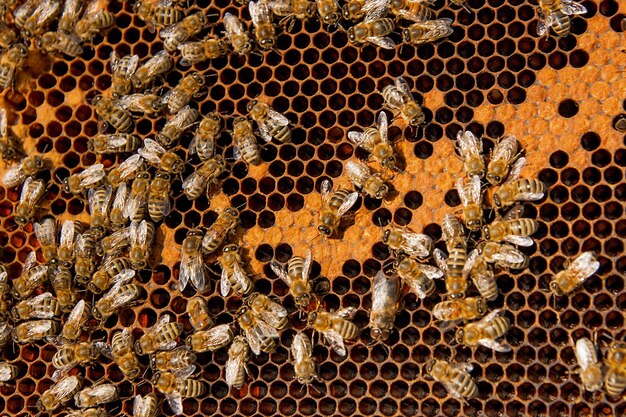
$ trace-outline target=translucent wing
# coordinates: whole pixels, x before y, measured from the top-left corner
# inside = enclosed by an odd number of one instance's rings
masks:
[[[505,343],[501,343],[494,340],[485,338],[486,339],[479,339],[478,343],[486,347],[498,352],[508,352],[512,350],[511,346],[509,344]]]
[[[30,204],[35,204],[38,200],[43,194],[45,189],[44,184],[42,180],[38,180],[34,181],[30,176],[24,182],[21,196],[20,201]]]
[[[238,378],[244,370],[244,357],[238,356],[233,358],[229,357],[225,366],[225,381],[229,387],[235,387]]]
[[[329,180],[323,180],[320,187],[320,192],[322,196],[323,199],[325,200],[329,197],[332,186]]]
[[[39,305],[44,303],[48,302],[54,298],[50,292],[46,292],[36,296],[32,298],[27,301],[28,305],[33,306]],[[53,311],[38,311],[33,313],[32,318],[45,319],[49,319],[55,316]]]
[[[310,355],[312,348],[311,343],[307,336],[303,332],[298,332],[294,337],[291,347],[291,351],[293,356],[296,363],[300,363],[301,362]]]
[[[578,364],[583,370],[597,363],[597,353],[593,344],[588,338],[582,338],[577,340],[575,347],[575,351],[576,357]]]
[[[430,41],[434,41],[448,36],[452,34],[454,30],[450,27],[452,20],[447,18],[438,19],[413,24],[428,31],[421,36],[422,39]]]
[[[120,272],[121,273],[116,274],[112,279],[111,277],[111,282],[115,285],[116,285],[120,286],[129,282],[130,282],[135,275],[135,271],[131,269],[125,269]]]
[[[52,219],[48,218],[39,223],[34,223],[34,231],[38,241],[44,245],[54,245],[56,240],[56,223]]]
[[[524,207],[521,205],[517,205],[512,208],[503,216],[503,220],[512,220],[517,219],[522,217],[524,211]]]
[[[353,318],[356,313],[356,308],[352,307],[346,307],[338,310],[333,314],[337,316],[345,319],[350,320]]]
[[[159,36],[163,39],[166,40],[170,40],[178,35],[179,28],[180,28],[184,21],[182,21],[168,26],[160,30]]]
[[[148,221],[144,220],[139,224],[138,230],[137,241],[138,244],[142,246],[146,246],[149,242],[148,241],[148,231],[147,222]]]
[[[592,275],[599,269],[600,263],[596,259],[594,252],[588,251],[580,255],[573,261],[571,263],[567,269],[569,271],[573,271],[576,275],[578,282],[582,282]]]
[[[517,151],[517,141],[516,137],[511,135],[507,135],[500,140],[496,145],[492,153],[491,161],[500,160],[509,161],[513,159]]]
[[[245,294],[250,287],[250,281],[246,273],[238,263],[233,264],[233,277],[235,281],[241,285],[242,290]]]
[[[524,157],[520,157],[511,166],[509,174],[507,178],[507,182],[509,182],[519,178],[521,171],[525,165],[526,163],[526,158]]]
[[[127,179],[140,168],[143,161],[142,156],[138,154],[134,154],[129,157],[124,161],[118,165],[117,169],[120,173],[120,181],[124,181]]]
[[[352,207],[358,198],[358,194],[357,192],[353,192],[346,196],[345,200],[338,209],[337,212],[337,216],[341,217],[344,214]]]
[[[75,231],[75,223],[71,220],[65,220],[62,226],[60,237],[59,241],[61,246],[66,246],[68,247],[72,245],[74,241]]]
[[[508,235],[504,237],[504,241],[517,245],[521,246],[528,247],[532,246],[534,242],[533,239],[527,236]]]
[[[12,188],[17,186],[24,181],[26,175],[23,169],[23,164],[21,163],[12,167],[6,171],[2,178],[3,185],[8,188]]]
[[[85,300],[80,299],[69,314],[66,322],[65,325],[69,325],[67,324],[74,325],[81,322],[80,321],[84,313],[86,306]]]
[[[230,281],[229,278],[229,273],[227,269],[228,268],[222,268],[220,284],[220,291],[223,297],[227,296],[230,291],[231,287]]]
[[[533,193],[527,192],[529,193],[521,193],[517,194],[516,199],[516,200],[523,201],[535,201],[539,200],[543,198],[544,194],[543,192],[539,192]]]
[[[347,354],[343,338],[337,331],[331,329],[323,333],[324,336],[330,344],[332,349],[339,355],[343,357]]]
[[[366,178],[371,176],[371,172],[367,166],[361,163],[358,163],[354,161],[348,161],[345,167],[346,171],[346,175],[354,182],[358,184],[362,183],[362,178]]]
[[[310,270],[312,262],[312,254],[310,250],[307,251],[307,256],[305,257],[302,272],[302,276],[303,280],[308,280],[310,274]]]
[[[374,144],[371,138],[363,132],[350,131],[348,134],[348,139],[355,144],[364,148],[371,148]]]
[[[208,182],[208,177],[200,172],[199,171],[195,171],[188,177],[183,181],[182,188],[186,190],[198,188],[205,188]]]
[[[525,261],[525,255],[512,246],[502,244],[498,252],[492,255],[493,260],[497,262],[503,262],[507,264],[515,263],[513,264],[522,263]]]
[[[425,264],[420,264],[419,268],[421,272],[429,278],[432,279],[438,279],[443,277],[444,276],[444,272],[440,269],[434,266]]]
[[[437,248],[433,250],[433,258],[438,267],[439,268],[445,273],[443,274],[447,274],[448,269],[446,259],[447,261],[447,256],[444,252]]]
[[[51,0],[44,0],[33,14],[38,14],[37,19],[37,24],[40,26],[47,22],[51,17],[55,15],[58,10],[60,6],[60,3],[54,2]]]
[[[147,138],[144,142],[144,147],[137,150],[138,154],[145,159],[151,163],[158,165],[160,162],[160,157],[167,151],[153,139]]]
[[[36,253],[34,252],[29,252],[25,261],[25,266],[24,264],[23,272],[28,271],[33,268],[37,264]]]
[[[89,205],[91,210],[93,210],[91,214],[94,215],[94,207],[99,208],[99,213],[105,216],[108,210],[112,195],[112,187],[108,184],[104,189],[105,191],[104,198],[101,200],[96,199],[96,195],[95,190],[89,189],[88,195],[88,199]]]
[[[364,20],[367,21],[378,19],[386,16],[388,12],[389,0],[370,0],[365,2],[361,10],[366,13]]]
[[[277,125],[282,126],[286,126],[290,124],[289,119],[279,112],[269,107],[268,112],[268,117],[274,121]]]
[[[472,155],[480,155],[482,151],[482,142],[477,139],[471,131],[459,131],[457,135],[457,144],[460,149],[463,158],[466,159]]]
[[[366,39],[367,41],[384,49],[394,49],[396,45],[394,41],[390,38],[386,37],[367,37]]]
[[[390,297],[393,305],[398,299],[400,288],[400,283],[397,276],[386,276],[381,269],[374,278],[372,293],[372,306],[371,308],[372,312],[379,311],[377,312],[384,311],[388,308]]]
[[[409,85],[408,84],[406,80],[402,77],[398,77],[395,81],[396,88],[398,89],[401,94],[406,96],[410,98],[412,96]]]
[[[561,3],[561,11],[566,14],[569,15],[586,14],[587,10],[584,6],[578,3],[571,0],[562,0]]]
[[[180,393],[177,391],[167,395],[166,398],[167,401],[169,406],[175,415],[179,415],[183,413],[182,397]]]
[[[415,256],[419,258],[427,258],[430,254],[429,248],[433,246],[432,240],[428,235],[423,234],[408,232],[404,232],[403,236],[405,240],[405,244],[402,246],[402,250],[411,256]]]
[[[185,289],[189,281],[191,281],[193,286],[198,290],[205,288],[205,273],[199,248],[195,253],[187,253],[183,251],[181,259],[181,263],[179,279],[179,286],[181,291]]]
[[[468,199],[468,195],[466,194],[466,190],[463,179],[462,178],[458,178],[455,182],[455,187],[457,190],[460,199],[463,206],[467,205],[469,201]]]
[[[457,384],[455,384],[449,381],[443,381],[442,383],[448,392],[454,397],[460,400],[465,401],[461,393],[458,388]]]
[[[48,320],[40,320],[36,321],[31,321],[28,327],[28,332],[29,338],[37,334],[43,334],[52,328],[52,321]]]
[[[463,268],[462,273],[463,277],[468,277],[471,271],[479,260],[480,259],[480,255],[479,250],[476,249],[472,250],[468,256]]]
[[[270,130],[265,121],[260,121],[256,123],[259,129],[259,133],[261,134],[262,139],[266,141],[266,142],[270,142],[272,139],[272,135],[270,134]]]
[[[468,185],[467,190],[467,196],[471,202],[476,203],[480,203],[482,195],[481,192],[481,182],[479,176],[472,176]]]
[[[554,18],[553,14],[549,14],[546,16],[538,22],[537,27],[537,32],[539,36],[542,36],[548,33],[549,29],[549,28],[554,22]]]
[[[244,28],[242,22],[235,16],[227,11],[223,18],[223,22],[225,27],[226,35],[230,43],[232,43],[231,35],[238,34],[244,32]]]
[[[3,107],[1,110],[0,108],[0,137],[5,137],[7,136],[8,126],[7,120],[6,111]]]
[[[399,110],[404,101],[404,97],[399,89],[393,85],[387,85],[383,90],[383,96],[385,99],[387,106],[394,110]]]
[[[388,142],[388,121],[386,113],[384,111],[380,111],[377,120],[377,125],[379,132],[381,140],[381,141],[385,143]]]
[[[49,392],[54,394],[56,398],[65,398],[69,396],[73,392],[77,391],[81,385],[81,381],[80,377],[76,376],[68,376],[63,379],[50,388]]]
[[[270,263],[270,267],[275,274],[284,281],[289,286],[291,286],[291,279],[283,267],[277,262],[273,260]]]
[[[125,218],[132,218],[136,214],[138,210],[146,204],[149,191],[149,187],[144,187],[139,189],[132,189],[129,196],[123,213]]]
[[[406,280],[405,282],[407,283],[411,291],[418,295],[418,298],[422,299],[426,299],[427,295],[422,286],[415,280]]]
[[[219,346],[230,341],[231,334],[231,330],[229,324],[224,324],[213,327],[207,333],[207,340],[209,346]]]

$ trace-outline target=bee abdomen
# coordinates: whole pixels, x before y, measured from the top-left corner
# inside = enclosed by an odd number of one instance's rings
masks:
[[[206,387],[201,381],[191,380],[188,379],[183,381],[179,382],[178,390],[182,397],[198,397],[204,395],[206,391]]]
[[[476,384],[469,374],[462,372],[456,371],[456,375],[452,378],[452,382],[457,385],[459,393],[465,398],[470,399],[476,397],[478,394],[478,389]]]

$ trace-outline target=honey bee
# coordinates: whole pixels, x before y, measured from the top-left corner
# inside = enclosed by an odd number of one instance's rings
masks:
[[[48,273],[49,267],[45,265],[36,265],[36,256],[35,252],[30,252],[26,259],[24,267],[20,276],[12,281],[13,288],[10,294],[17,300],[21,300],[29,297],[36,288],[45,282],[48,277]]]
[[[13,326],[6,322],[0,321],[0,348],[4,347],[12,338],[12,334],[14,329]]]
[[[441,302],[435,305],[432,311],[432,313],[435,318],[444,322],[444,327],[449,323],[463,322],[473,320],[481,317],[488,311],[484,299],[476,297],[469,297],[464,299],[455,299]]]
[[[128,224],[128,219],[123,215],[129,193],[129,190],[125,183],[121,183],[116,192],[109,215],[112,231],[113,229],[114,233],[124,228]]]
[[[246,117],[239,117],[233,121],[233,134],[232,134],[234,146],[233,151],[234,158],[237,160],[242,159],[247,163],[253,165],[259,165],[261,161],[260,153],[253,130],[252,125]]]
[[[287,310],[281,305],[273,301],[265,295],[255,292],[250,295],[246,301],[247,305],[251,308],[254,315],[269,325],[278,330],[283,330],[289,323],[287,315]]]
[[[12,309],[12,316],[15,321],[34,319],[52,319],[57,316],[61,316],[61,309],[59,304],[50,292],[46,292],[29,299],[18,302]]]
[[[239,222],[239,211],[235,208],[231,207],[227,207],[220,213],[215,221],[207,231],[202,240],[202,251],[206,256],[216,251],[224,242],[228,236],[230,234],[234,232]]]
[[[395,24],[392,18],[372,18],[366,14],[365,21],[356,24],[348,29],[348,37],[351,43],[358,45],[365,43],[370,43],[385,49],[395,49],[395,44],[393,40],[387,36],[395,30]]]
[[[431,0],[391,0],[389,3],[389,11],[398,18],[415,22],[423,22],[431,20],[434,16],[434,14],[428,6],[435,2]],[[382,3],[379,0],[378,3]]]
[[[16,366],[3,361],[4,362],[0,362],[0,383],[4,383],[6,382],[13,381],[16,379],[20,372],[19,368]]]
[[[74,262],[75,256],[75,252],[74,248],[76,239],[83,231],[83,227],[81,223],[77,221],[65,220],[62,226],[59,241],[59,245],[57,251],[57,261],[59,267],[65,269],[70,269]]]
[[[525,163],[525,159],[519,162],[515,161],[518,155],[518,142],[515,136],[507,135],[500,140],[496,145],[492,153],[490,161],[487,170],[487,179],[491,185],[499,185],[509,174],[512,163],[520,163],[523,165]]]
[[[471,266],[467,262],[467,253],[464,246],[459,246],[451,249],[448,257],[444,252],[436,248],[433,253],[436,264],[442,270],[445,275],[446,288],[448,295],[451,299],[464,298],[468,287],[468,279]]]
[[[483,148],[481,140],[475,136],[470,130],[466,131],[458,131],[456,146],[464,164],[464,169],[469,177],[477,176],[481,178],[485,175],[485,164],[482,152],[482,148]]]
[[[482,205],[482,199],[481,182],[479,176],[472,176],[467,184],[465,184],[462,178],[457,179],[456,184],[456,188],[463,207],[464,219],[465,226],[472,231],[478,231],[484,223],[484,219]]]
[[[117,400],[119,396],[119,389],[113,384],[102,383],[86,388],[75,394],[74,398],[76,406],[80,408],[89,408],[104,404]]]
[[[97,115],[102,119],[100,131],[104,132],[109,124],[115,129],[124,132],[128,132],[134,129],[134,122],[130,113],[122,108],[115,105],[115,102],[110,98],[99,95],[92,100],[92,104]]]
[[[248,4],[249,13],[251,17],[254,29],[254,34],[258,44],[264,50],[269,50],[274,48],[275,44],[275,26],[272,22],[272,12],[270,6],[267,2],[261,0],[259,1],[250,1]]]
[[[153,83],[156,79],[158,77],[168,72],[172,68],[174,64],[172,56],[166,51],[160,51],[137,68],[131,78],[132,84],[137,92],[143,91]]]
[[[106,176],[104,169],[103,164],[96,164],[87,168],[83,171],[79,173],[73,174],[63,180],[63,192],[70,194],[79,194],[83,193],[89,189],[101,184]]]
[[[80,44],[81,40],[79,37],[74,34],[70,34],[60,31],[50,31],[42,35],[36,42],[38,48],[48,53],[59,53],[74,57],[78,57],[83,53],[83,49]]]
[[[23,60],[28,54],[28,50],[27,46],[21,43],[19,43],[14,45],[0,56],[0,86],[4,89],[6,89],[13,86],[15,81],[14,77],[17,69],[21,64]]]
[[[151,33],[155,31],[155,26],[159,27],[170,26],[180,22],[184,17],[184,11],[177,7],[173,6],[171,0],[162,0],[164,1],[154,2],[137,1],[133,6],[134,13],[147,24],[148,29]]]
[[[603,375],[602,363],[599,361],[596,349],[592,341],[587,338],[579,338],[576,342],[574,351],[579,368],[575,371],[579,374],[583,386],[587,391],[594,392],[601,389],[604,380]]]
[[[112,51],[110,57],[112,73],[111,87],[112,93],[111,92],[112,97],[117,98],[124,96],[130,93],[133,87],[132,78],[138,67],[139,61],[139,57],[136,55],[121,57],[123,58],[118,57],[114,50]]]
[[[114,314],[120,309],[128,306],[136,300],[142,293],[142,287],[135,284],[126,284],[124,280],[120,280],[115,283],[108,292],[103,295],[96,303],[92,313],[95,318],[102,321]]]
[[[410,232],[394,227],[390,227],[383,232],[382,242],[390,247],[389,248],[397,252],[404,253],[422,259],[428,258],[432,252],[434,247],[433,241],[428,235]]]
[[[497,342],[496,340],[504,336],[510,327],[510,320],[502,315],[502,310],[497,309],[491,312],[480,320],[476,322],[467,324],[462,328],[457,329],[455,337],[458,343],[465,344],[472,347],[481,345],[499,352],[506,352],[511,351],[511,347],[506,343]]]
[[[213,35],[207,35],[203,40],[194,42],[189,42],[178,45],[178,49],[181,53],[181,57],[180,64],[183,66],[190,66],[196,63],[205,61],[211,59],[216,59],[227,54],[228,50],[226,42],[219,38]]]
[[[8,278],[8,274],[6,270],[2,270],[2,267],[0,267],[0,320],[6,319],[9,313],[11,300],[10,295],[11,288],[7,282]],[[3,333],[2,322],[0,321],[0,349],[3,345]]]
[[[123,257],[107,258],[102,266],[96,271],[88,284],[88,289],[95,294],[99,294],[113,286],[117,282],[121,281],[128,282],[134,275],[131,266],[131,261],[127,258]]]
[[[154,240],[155,230],[154,225],[150,222],[144,220],[140,223],[133,221],[130,226],[130,237],[131,243],[129,252],[129,256],[133,269],[137,270],[141,270],[145,268],[151,253],[151,247]]]
[[[56,381],[67,374],[70,370],[79,365],[83,366],[93,361],[99,356],[100,352],[98,346],[95,342],[76,342],[78,343],[67,344],[63,345],[55,354],[52,359],[52,364],[56,369],[51,378]]]
[[[163,172],[157,172],[151,186],[148,198],[148,212],[151,218],[154,222],[158,222],[168,215],[171,210],[170,197],[172,179],[170,174]]]
[[[144,161],[142,157],[138,154],[133,154],[110,171],[107,176],[107,179],[110,184],[115,187],[120,187],[128,180],[139,170],[144,169]]]
[[[44,196],[45,190],[45,186],[43,180],[33,180],[32,177],[28,177],[23,183],[20,201],[14,211],[15,221],[19,226],[24,227],[32,220],[37,210],[36,206],[39,201]]]
[[[10,162],[18,162],[27,156],[22,144],[14,135],[10,133],[8,126],[6,110],[3,107],[0,111],[0,153],[5,163]],[[0,31],[0,41],[1,43],[2,35]]]
[[[291,141],[291,131],[289,127],[289,120],[282,114],[274,110],[268,105],[257,100],[252,100],[247,104],[247,108],[249,115],[257,124],[261,136],[266,142],[270,142],[272,138],[274,138],[281,143],[285,143]]]
[[[315,1],[305,0],[275,0],[270,3],[273,15],[281,17],[279,24],[284,26],[287,31],[291,32],[294,26],[296,20],[306,21],[315,15],[317,8]]]
[[[222,269],[220,285],[220,291],[223,296],[227,296],[232,287],[238,295],[245,296],[251,293],[253,289],[253,284],[243,267],[243,262],[241,258],[241,248],[237,245],[231,244],[225,246],[221,256],[217,259]]]
[[[473,249],[468,256],[467,260],[468,268],[470,268],[469,276],[482,297],[489,301],[494,301],[497,297],[499,292],[492,267],[484,260],[480,254],[479,250]]]
[[[139,360],[133,348],[133,338],[129,328],[124,328],[123,330],[115,333],[114,334],[111,341],[111,355],[117,365],[123,373],[125,377],[132,380],[138,376],[140,372]]]
[[[379,342],[387,340],[393,328],[401,293],[401,286],[400,282],[396,276],[386,276],[383,271],[379,271],[374,278],[373,282],[372,297],[372,304],[369,323],[370,333],[373,339]]]
[[[158,115],[163,108],[160,95],[150,93],[136,93],[123,96],[115,101],[115,106],[130,112],[151,115]],[[133,137],[127,134],[126,137]]]
[[[35,235],[39,243],[43,257],[48,264],[53,265],[56,263],[57,246],[56,239],[56,222],[50,218],[46,218],[40,223],[34,223],[34,229]]]
[[[151,176],[149,172],[144,169],[136,174],[133,182],[123,210],[123,216],[133,221],[139,221],[144,218],[146,212],[146,208],[150,187]]]
[[[255,355],[259,355],[262,351],[270,354],[276,347],[276,340],[279,336],[277,329],[259,318],[255,313],[248,305],[243,305],[236,313],[237,320],[249,344],[251,349]]]
[[[52,412],[71,399],[81,389],[83,379],[79,376],[75,375],[73,376],[68,376],[59,381],[43,393],[38,400],[36,405],[38,410],[41,412]]]
[[[169,112],[173,114],[177,113],[189,103],[193,97],[197,97],[205,83],[204,77],[199,72],[193,72],[181,79],[178,85],[163,95],[162,100],[162,104],[167,106]]]
[[[360,330],[356,325],[350,321],[356,312],[355,307],[347,307],[331,313],[321,310],[315,311],[309,314],[308,323],[314,330],[319,332],[328,343],[330,343],[332,349],[340,356],[346,356],[346,350],[344,340],[352,340],[359,336]]]
[[[22,29],[23,37],[27,39],[36,35],[43,33],[49,25],[56,17],[60,10],[60,2],[53,0],[43,0],[32,2],[28,1],[16,9],[14,14],[16,26]]]
[[[438,360],[432,360],[427,364],[425,369],[434,380],[442,384],[448,392],[458,399],[463,401],[474,398],[478,395],[478,388],[475,382],[472,378],[469,373],[472,369],[472,364],[458,364],[454,366],[444,361]]]
[[[88,146],[91,151],[97,154],[112,154],[133,152],[141,146],[142,142],[137,136],[129,134],[118,133],[116,134],[99,134],[89,139]]]
[[[91,305],[83,300],[79,300],[69,314],[67,319],[61,331],[61,336],[65,341],[74,342],[78,340],[86,323],[90,316]]]
[[[295,371],[297,381],[301,384],[307,385],[320,380],[319,376],[317,375],[316,366],[312,354],[312,345],[310,340],[303,332],[297,332],[292,342],[291,349],[291,353],[293,360],[294,371]]]
[[[225,379],[229,388],[241,389],[245,381],[246,375],[248,373],[246,364],[249,359],[249,346],[246,340],[243,336],[237,336],[233,341],[228,351],[228,359],[225,368]]]
[[[140,395],[136,395],[133,404],[133,417],[157,417],[158,409],[158,400],[155,394],[150,393],[143,397]]]
[[[201,161],[207,161],[214,155],[215,149],[215,141],[221,129],[221,120],[218,114],[214,112],[206,116],[205,115],[201,121],[189,146],[189,154],[192,155],[197,154]]]
[[[348,161],[345,168],[348,179],[365,194],[376,199],[381,199],[385,198],[389,190],[384,181],[378,173],[372,174],[368,166],[360,162]]]
[[[17,40],[17,35],[16,31],[8,26],[4,23],[0,21],[0,49],[5,50],[9,49]],[[6,13],[1,14],[4,16]]]
[[[230,44],[234,52],[240,55],[248,55],[252,50],[252,43],[250,39],[249,34],[245,29],[243,24],[240,19],[228,12],[224,14],[223,20],[227,42]]]
[[[568,294],[579,286],[599,269],[600,265],[593,251],[589,251],[581,254],[570,263],[565,270],[561,271],[555,275],[553,280],[550,284],[550,289],[555,295],[560,296]]]
[[[91,42],[102,30],[112,26],[115,24],[115,15],[108,11],[100,8],[100,2],[97,0],[93,0],[86,8],[81,18],[76,23],[74,30],[82,42]]]
[[[174,152],[167,150],[160,145],[155,141],[149,138],[144,140],[144,147],[138,149],[138,154],[142,157],[149,163],[156,168],[166,172],[177,174],[181,173],[184,169],[185,162]]]
[[[161,132],[157,133],[155,137],[156,141],[164,147],[169,147],[176,142],[185,131],[195,124],[200,115],[198,111],[188,106],[186,106],[181,110],[163,126]]]
[[[331,194],[331,185],[328,180],[324,180],[321,185],[321,192],[324,206],[320,212],[319,219],[318,231],[325,236],[329,237],[338,231],[341,222],[341,218],[354,204],[358,197],[358,193],[347,189],[339,189]]]
[[[200,353],[210,351],[214,351],[228,345],[232,341],[235,336],[231,326],[227,324],[223,324],[204,330],[196,331],[187,338],[186,342],[194,352]]]
[[[339,20],[341,16],[339,7],[338,3],[334,0],[316,0],[317,10],[320,18],[323,23],[330,26],[338,24]]]
[[[496,190],[493,196],[493,202],[498,209],[509,207],[521,201],[536,201],[541,199],[544,195],[547,187],[540,180],[523,178],[519,179],[519,175],[524,164],[524,158],[520,158],[510,171],[507,181]]]
[[[184,180],[182,186],[183,192],[190,200],[194,200],[198,198],[203,194],[206,193],[208,187],[218,182],[218,178],[222,173],[226,172],[226,165],[223,157],[217,155],[205,161],[188,177]]]
[[[20,344],[31,343],[48,338],[55,335],[59,330],[59,326],[58,322],[51,320],[32,320],[19,324],[13,329],[12,336],[14,342]]]
[[[171,25],[160,31],[159,35],[163,40],[163,45],[166,51],[170,52],[174,52],[181,43],[198,34],[204,29],[208,22],[204,13],[196,13],[189,15],[177,23]]]
[[[84,0],[65,0],[61,14],[58,20],[58,30],[67,33],[72,33],[75,23],[79,18],[81,12],[83,8]]]
[[[403,30],[403,37],[406,42],[412,45],[418,45],[430,42],[434,42],[438,40],[446,37],[452,34],[453,30],[451,27],[452,20],[447,18],[440,18],[442,19],[428,20],[424,21],[411,24],[411,25]]]
[[[309,281],[310,270],[312,261],[312,256],[309,250],[305,259],[299,256],[293,256],[288,262],[286,271],[276,260],[270,263],[271,270],[289,286],[290,292],[297,306],[303,309],[308,309],[311,299],[311,285]]]
[[[135,350],[140,355],[145,355],[153,353],[159,350],[172,350],[176,345],[176,340],[182,332],[184,326],[180,323],[170,322],[170,318],[168,315],[164,315],[155,326],[146,330],[143,336],[140,337],[135,343]]]
[[[623,342],[614,342],[609,347],[604,361],[606,369],[606,372],[604,380],[604,387],[607,394],[612,397],[620,396],[626,388],[626,344]]]
[[[103,256],[112,257],[117,256],[130,245],[130,227],[126,227],[112,233],[109,235],[103,238],[97,243],[96,249],[98,256]]]
[[[112,197],[113,191],[112,186],[108,185],[97,189],[89,189],[88,194],[88,200],[91,217],[91,226],[90,230],[99,238],[103,236],[109,228],[110,224],[108,215],[109,207]]]
[[[197,292],[202,292],[206,287],[206,267],[202,259],[201,247],[202,243],[202,232],[193,230],[188,232],[186,237],[183,242],[181,252],[181,261],[179,279],[179,290],[182,291],[186,288],[189,281]]]
[[[205,384],[201,381],[187,379],[192,375],[195,370],[195,365],[174,372],[159,372],[155,373],[152,379],[152,383],[158,390],[164,394],[168,403],[174,414],[182,414],[183,410],[182,403],[182,398],[187,397],[202,398],[206,391]]]
[[[206,330],[209,328],[213,327],[214,323],[209,313],[208,306],[206,301],[203,297],[197,296],[190,299],[187,304],[187,312],[189,316],[189,321],[192,326],[195,330]]]
[[[76,302],[77,295],[75,291],[72,287],[72,274],[69,269],[56,267],[50,270],[50,281],[54,289],[57,296],[57,300],[62,310],[67,311],[73,308]]]
[[[479,245],[480,254],[485,262],[494,264],[501,267],[513,269],[523,269],[527,267],[529,263],[529,258],[523,253],[514,247],[507,244],[502,244],[494,242],[484,242]]]
[[[158,371],[174,371],[183,369],[196,362],[196,355],[191,351],[190,347],[185,345],[186,346],[181,346],[169,351],[159,351],[152,355],[150,359],[150,365],[153,370]]]
[[[430,265],[422,264],[410,257],[402,254],[395,259],[393,266],[398,275],[420,299],[424,299],[434,293],[435,287],[434,279],[442,278],[444,274],[440,269]]]
[[[400,171],[396,165],[396,160],[393,149],[388,139],[388,125],[387,116],[384,112],[380,112],[378,116],[376,127],[371,127],[367,128],[362,132],[356,132],[354,131],[348,132],[348,139],[358,146],[369,152],[371,157],[378,162],[385,168],[389,168],[393,170]]]
[[[395,84],[386,86],[381,93],[385,102],[387,107],[397,114],[401,114],[402,118],[411,126],[416,127],[425,122],[425,116],[420,105],[415,100],[412,95],[408,84],[404,78],[399,77],[395,80]]]
[[[48,165],[47,161],[39,156],[35,155],[33,156],[29,156],[24,159],[18,164],[8,169],[2,177],[2,182],[5,187],[10,188],[16,187],[23,183],[27,179],[25,178],[33,176],[46,169]]]
[[[571,22],[570,15],[586,14],[587,10],[583,5],[571,0],[540,0],[538,11],[540,19],[537,26],[537,32],[539,36],[547,35],[551,27],[558,37],[566,36],[570,33],[571,27]]]
[[[488,240],[499,242],[503,241],[521,246],[532,246],[533,241],[529,236],[537,231],[539,224],[536,220],[527,218],[520,217],[523,212],[523,206],[518,205],[507,212],[503,219],[497,220],[487,225],[483,229],[483,237]]]

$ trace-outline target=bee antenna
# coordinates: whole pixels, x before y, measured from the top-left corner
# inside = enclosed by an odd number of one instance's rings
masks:
[[[311,239],[308,243],[309,244],[310,244],[318,238],[322,236],[320,233],[317,233],[316,236]]]

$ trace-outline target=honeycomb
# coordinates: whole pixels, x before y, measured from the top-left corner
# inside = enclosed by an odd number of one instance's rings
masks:
[[[295,382],[288,349],[295,330],[305,328],[304,319],[291,315],[292,328],[283,332],[276,352],[251,357],[249,379],[241,390],[229,390],[223,378],[226,350],[197,355],[202,378],[211,385],[206,399],[184,399],[184,415],[295,415],[512,416],[625,416],[624,400],[585,392],[574,374],[575,362],[571,341],[605,328],[616,334],[623,330],[626,298],[624,287],[626,222],[624,218],[626,137],[612,126],[626,111],[625,42],[623,33],[626,3],[613,0],[582,1],[589,13],[572,19],[572,34],[561,39],[536,37],[536,0],[468,0],[469,11],[437,0],[433,8],[439,16],[454,19],[454,34],[441,42],[414,47],[405,44],[393,50],[352,46],[342,28],[324,28],[316,19],[296,24],[293,33],[279,32],[275,51],[245,58],[232,54],[191,67],[210,76],[208,94],[196,103],[203,114],[216,110],[229,117],[246,113],[246,103],[260,95],[296,124],[291,144],[263,146],[259,167],[236,162],[217,193],[191,202],[181,194],[181,178],[173,181],[174,209],[159,229],[152,271],[142,271],[137,278],[149,292],[146,303],[113,316],[91,332],[91,340],[109,338],[113,330],[129,326],[137,336],[167,311],[191,330],[184,308],[193,290],[177,291],[180,246],[188,230],[212,224],[222,206],[240,206],[242,237],[258,291],[278,297],[291,313],[296,310],[287,288],[268,268],[272,259],[282,262],[311,248],[316,287],[327,290],[321,298],[324,308],[357,307],[356,325],[367,327],[373,275],[391,260],[388,248],[380,241],[384,225],[406,226],[440,240],[442,217],[461,208],[453,183],[463,170],[452,140],[462,128],[482,135],[487,152],[504,133],[515,135],[525,149],[528,163],[522,175],[539,178],[550,187],[547,197],[538,204],[526,204],[526,215],[541,221],[535,245],[524,250],[531,257],[530,268],[518,274],[502,272],[496,277],[501,294],[488,306],[505,309],[513,325],[505,338],[514,351],[501,353],[455,345],[451,332],[442,332],[430,314],[445,290],[423,302],[407,293],[386,346],[359,341],[349,347],[348,357],[341,358],[324,345],[316,344],[314,354],[323,383],[305,390]],[[79,58],[55,57],[31,50],[14,88],[0,96],[14,133],[23,139],[26,151],[42,153],[54,162],[54,169],[39,176],[49,182],[43,211],[60,219],[90,220],[84,199],[62,193],[61,180],[99,161],[108,168],[119,162],[117,156],[97,156],[88,150],[88,138],[98,133],[98,122],[89,100],[111,87],[110,54],[149,56],[163,49],[160,38],[133,14],[131,2],[111,1],[107,8],[116,15],[116,26],[97,38]],[[384,103],[379,91],[399,75],[406,78],[427,113],[426,123],[416,131],[396,123],[389,131],[407,170],[395,177],[393,198],[383,202],[367,198],[358,200],[355,220],[340,239],[321,239],[313,226],[322,202],[318,190],[322,179],[338,180],[348,159],[366,156],[347,141],[346,132],[356,126],[370,126]],[[52,383],[54,344],[39,343],[5,348],[1,357],[21,368],[17,382],[0,386],[0,407],[8,415],[33,415],[37,399]],[[19,189],[0,188],[0,242],[10,277],[17,277],[28,253],[38,247],[31,225],[20,230],[11,215],[19,199]],[[442,385],[423,378],[423,366],[432,357],[470,363],[481,394],[465,405],[448,395]],[[585,250],[598,251],[602,269],[571,296],[554,299],[547,290],[551,276],[562,269],[566,260]],[[108,409],[131,414],[133,395],[152,392],[150,383],[132,384],[105,358],[85,368],[87,381],[106,379],[119,385],[121,398]],[[241,299],[220,297],[214,281],[205,294],[218,324],[231,322]],[[194,5],[215,19],[229,11],[249,22],[248,10],[226,0],[197,0]],[[135,132],[142,137],[153,136],[165,123],[164,117],[138,119]],[[191,69],[178,65],[167,75],[163,87],[172,88]],[[228,157],[233,156],[230,135],[222,134],[217,147]],[[192,159],[181,177],[186,178],[199,164]],[[181,157],[192,138],[183,136]]]

